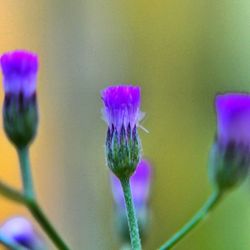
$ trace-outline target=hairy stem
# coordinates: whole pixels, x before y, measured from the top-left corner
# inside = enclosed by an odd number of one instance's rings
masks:
[[[130,186],[129,180],[125,178],[121,178],[120,180],[122,185],[126,206],[127,212],[127,216],[129,229],[131,242],[131,246],[133,250],[139,250],[141,249],[141,245],[139,233],[138,224],[135,212],[132,196]]]

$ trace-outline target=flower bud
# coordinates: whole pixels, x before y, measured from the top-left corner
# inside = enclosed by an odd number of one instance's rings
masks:
[[[108,125],[108,128],[106,140],[106,156],[107,164],[114,174],[120,178],[129,178],[135,170],[141,156],[141,145],[137,129],[139,122],[142,118],[142,114],[140,110],[140,87],[122,85],[120,86],[112,86],[103,90],[101,95],[104,104],[103,113],[104,119]]]
[[[233,187],[240,183],[244,180],[248,173],[250,165],[250,95],[244,94],[231,94],[217,95],[216,100],[217,122],[218,124],[216,141],[213,146],[211,151],[209,165],[210,176],[212,181],[217,187],[219,190],[223,191]]]
[[[5,95],[3,109],[3,119],[5,131],[8,137],[15,146],[19,148],[26,147],[33,139],[36,133],[38,122],[38,115],[36,97],[36,85],[38,66],[38,59],[36,55],[32,53],[24,51],[14,51],[2,55],[0,59],[0,63],[3,75],[3,83]]]
[[[23,217],[13,217],[5,222],[0,228],[0,233],[4,236],[13,241],[21,246],[26,248],[30,250],[42,250],[46,249],[44,243],[29,221]]]
[[[146,235],[148,227],[150,210],[148,205],[151,185],[152,175],[152,170],[149,162],[144,159],[142,159],[138,165],[135,172],[130,179],[131,190],[138,221],[138,223],[142,239]],[[123,241],[128,242],[130,241],[129,230],[127,221],[125,201],[124,200],[123,192],[120,181],[115,175],[111,175],[111,185],[115,207],[115,213],[116,217],[115,218],[116,226],[117,230]]]

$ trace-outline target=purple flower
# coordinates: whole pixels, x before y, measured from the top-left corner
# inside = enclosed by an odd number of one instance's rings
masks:
[[[5,222],[0,228],[0,233],[4,236],[12,240],[21,246],[25,247],[31,250],[40,250],[45,249],[44,243],[43,242],[33,227],[33,225],[28,220],[23,217],[13,217]]]
[[[230,94],[218,95],[216,98],[216,105],[218,128],[217,135],[219,141],[223,141],[227,142],[232,141],[236,143],[242,143],[250,146],[250,95],[247,94],[231,93]]]
[[[0,59],[0,63],[2,70],[4,78],[3,82],[4,86],[5,94],[16,95],[23,94],[24,97],[29,97],[34,94],[36,90],[36,86],[38,67],[38,56],[33,53],[26,51],[18,51],[9,52],[2,55]]]
[[[19,148],[25,147],[31,143],[36,133],[38,122],[38,114],[36,96],[36,86],[38,66],[38,57],[33,53],[25,51],[14,51],[3,54],[0,58],[0,64],[3,75],[3,83],[5,94],[3,109],[4,127],[6,134],[13,144]]]
[[[105,120],[111,129],[113,125],[119,132],[123,125],[126,129],[129,125],[132,129],[136,126],[142,117],[142,114],[140,110],[140,88],[136,86],[128,85],[120,85],[116,86],[111,86],[103,90],[101,94],[104,105],[103,114]]]
[[[138,165],[134,174],[131,176],[130,181],[132,195],[134,202],[136,210],[137,209],[144,206],[148,203],[151,184],[152,175],[152,171],[150,163],[146,160],[142,159]],[[124,195],[123,192],[120,181],[119,180],[115,175],[111,175],[111,186],[114,199],[115,203],[118,207],[125,207]]]
[[[250,95],[238,93],[227,93],[216,97],[215,103],[217,115],[217,123],[218,123],[216,140],[210,153],[209,170],[210,177],[212,181],[219,190],[223,191],[233,187],[242,182],[246,177],[249,171],[250,163]]]
[[[104,118],[108,125],[108,128],[106,140],[106,154],[107,164],[114,174],[120,178],[129,178],[133,174],[141,156],[141,145],[137,130],[137,127],[142,117],[142,113],[140,110],[140,88],[136,86],[126,85],[121,85],[117,86],[111,86],[105,89],[101,93],[101,97],[103,101],[104,107],[102,111]]]

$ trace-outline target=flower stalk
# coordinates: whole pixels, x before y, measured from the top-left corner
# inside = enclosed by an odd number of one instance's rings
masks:
[[[141,244],[143,244],[143,240],[147,237],[149,222],[150,224],[150,210],[149,201],[150,193],[152,178],[152,167],[150,163],[146,159],[142,159],[137,166],[135,173],[129,179],[132,196],[138,224],[140,235]],[[115,223],[117,235],[119,236],[123,244],[130,242],[130,234],[128,225],[127,220],[126,206],[124,198],[124,193],[119,178],[112,174],[110,174],[110,179],[115,208]]]
[[[21,169],[22,181],[23,185],[23,189],[26,197],[28,197],[32,199],[35,199],[35,195],[33,185],[32,175],[30,165],[29,155],[29,151],[28,147],[23,148],[17,149],[18,156]]]
[[[131,241],[131,246],[133,250],[140,250],[141,248],[141,243],[139,233],[138,223],[137,220],[135,210],[130,187],[129,179],[125,178],[122,178],[120,179],[124,194],[124,197],[126,205],[128,222],[129,229]]]
[[[69,250],[69,248],[57,232],[48,219],[40,207],[36,200],[35,193],[33,188],[33,184],[30,166],[28,148],[23,148],[25,149],[19,149],[18,152],[19,157],[20,161],[20,165],[22,174],[23,185],[24,189],[24,196],[25,198],[24,203],[29,210],[33,216],[43,229],[48,236],[59,250]]]
[[[216,190],[211,195],[207,201],[201,209],[191,218],[189,222],[188,222],[175,234],[165,243],[158,249],[161,250],[167,250],[172,248],[181,240],[191,232],[195,227],[199,225],[199,223],[205,219],[209,213],[218,203],[222,197],[222,193]]]

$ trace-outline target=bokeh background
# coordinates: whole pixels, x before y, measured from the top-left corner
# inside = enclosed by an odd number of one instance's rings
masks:
[[[0,53],[19,48],[23,48],[38,52],[40,59],[39,85],[40,125],[38,136],[31,149],[34,178],[39,199],[44,209],[64,238],[75,250],[82,249],[119,249],[119,244],[112,222],[113,209],[107,170],[104,160],[104,142],[106,126],[101,119],[100,109],[102,104],[99,95],[100,90],[109,84],[126,83],[139,84],[142,88],[142,108],[147,114],[142,124],[150,133],[140,132],[143,144],[144,154],[153,163],[155,172],[151,203],[153,217],[149,236],[143,249],[155,249],[176,231],[201,205],[209,195],[211,188],[207,175],[207,159],[209,149],[213,141],[216,125],[213,103],[215,93],[229,91],[250,91],[250,2],[246,0],[178,0],[174,1],[166,0],[148,1],[136,0],[77,0],[73,1],[59,0],[50,1],[46,0],[0,0]],[[210,218],[174,249],[180,250],[250,250],[250,185],[246,184],[228,195]],[[2,130],[0,130],[0,178],[12,185],[20,187],[18,163],[14,148],[7,140]],[[0,197],[0,220],[4,221],[8,217],[16,214],[29,215],[24,208]],[[4,93],[0,91],[1,103]],[[51,244],[48,249],[55,249]]]

